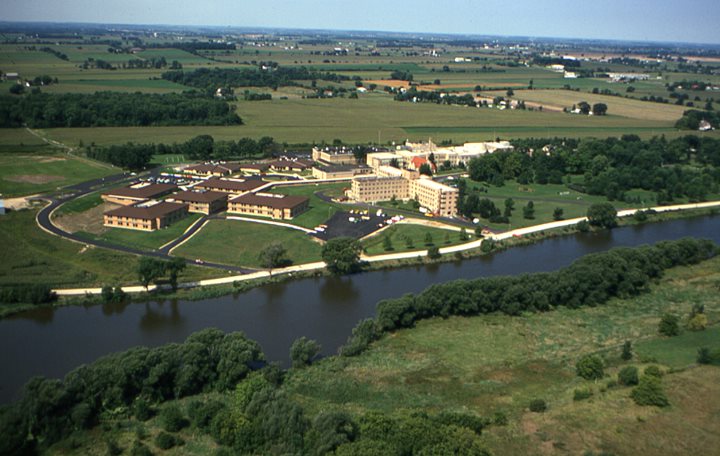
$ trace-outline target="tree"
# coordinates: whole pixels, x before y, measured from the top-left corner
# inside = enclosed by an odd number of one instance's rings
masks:
[[[419,168],[419,173],[423,175],[432,176],[432,170],[431,166],[427,163],[423,163]]]
[[[593,114],[599,116],[605,115],[607,112],[607,105],[603,103],[595,103],[597,104],[593,104],[592,109]]]
[[[658,327],[658,332],[662,335],[670,337],[680,335],[679,317],[673,314],[667,313],[662,316],[662,317]]]
[[[291,262],[286,256],[287,252],[286,248],[279,242],[273,242],[262,250],[258,256],[260,263],[264,268],[271,269],[287,265]]]
[[[189,423],[185,417],[177,404],[174,403],[167,406],[160,412],[159,417],[163,429],[169,432],[176,432],[186,427]]]
[[[713,357],[711,352],[708,347],[702,347],[698,349],[697,354],[696,360],[698,364],[711,364],[713,361]]]
[[[339,237],[328,241],[322,248],[321,256],[330,271],[336,274],[345,274],[355,272],[359,266],[359,259],[362,247],[357,240],[349,237]]]
[[[622,351],[621,358],[622,359],[626,361],[631,360],[633,356],[632,349],[632,345],[630,341],[626,341],[623,345]]]
[[[563,220],[564,216],[563,218],[564,211],[563,208],[558,207],[554,209],[553,215],[553,219],[556,221],[558,221]]]
[[[529,201],[526,206],[523,207],[523,217],[526,219],[534,219],[535,217],[534,201]]]
[[[459,239],[461,241],[466,241],[469,239],[469,235],[467,233],[466,229],[463,227],[462,227],[460,232]]]
[[[426,246],[430,246],[433,245],[433,238],[431,233],[429,232],[427,232],[424,237],[424,242]]]
[[[669,405],[669,402],[663,390],[660,378],[653,376],[644,375],[640,378],[638,386],[637,386],[631,391],[631,397],[638,405],[664,407]]]
[[[507,97],[511,97],[514,96],[514,90],[511,88],[509,88],[506,92]]]
[[[503,215],[508,218],[512,216],[512,212],[514,208],[514,200],[511,198],[507,198],[504,203],[504,211]]]
[[[638,369],[634,366],[626,366],[619,371],[618,376],[618,382],[622,385],[630,386],[631,385],[637,385],[639,381],[638,373]]]
[[[617,226],[617,212],[614,206],[609,203],[597,203],[592,205],[591,205],[587,212],[588,222],[591,225],[603,228],[612,228]]]
[[[386,236],[383,237],[383,247],[384,251],[391,251],[394,249],[390,237],[386,235]]]
[[[544,399],[535,399],[530,402],[529,407],[530,411],[537,413],[542,413],[546,411],[547,409],[547,405]]]
[[[437,246],[433,246],[428,249],[428,257],[431,259],[436,259],[441,257],[441,255],[438,247]]]
[[[591,109],[591,107],[587,102],[583,101],[582,101],[577,104],[577,109],[579,109],[581,113],[586,115],[590,113]]]
[[[579,360],[576,364],[576,372],[578,376],[587,380],[595,380],[600,379],[604,376],[603,363],[602,359],[597,355],[586,355]]]
[[[143,256],[139,261],[137,269],[139,280],[143,286],[147,289],[150,283],[165,275],[166,266],[166,262],[154,258]]]
[[[166,265],[166,271],[169,275],[169,282],[173,291],[176,291],[178,286],[178,277],[181,272],[186,268],[186,263],[184,259],[176,257],[169,261]]]
[[[293,368],[301,368],[309,365],[316,356],[317,356],[321,349],[320,344],[314,340],[308,339],[305,337],[301,337],[293,342],[290,349],[290,357]]]

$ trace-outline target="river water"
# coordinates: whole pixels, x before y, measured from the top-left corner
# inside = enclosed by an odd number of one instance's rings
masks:
[[[620,246],[633,246],[689,236],[712,239],[720,244],[720,216],[706,216],[644,225],[618,228],[611,231],[564,236],[474,259],[436,265],[418,266],[357,274],[349,277],[328,277],[301,279],[259,287],[240,294],[197,301],[164,301],[82,307],[76,306],[28,311],[0,321],[0,365],[4,366],[0,380],[0,404],[17,398],[21,386],[33,375],[61,377],[74,368],[106,354],[139,345],[153,346],[184,340],[190,333],[209,327],[217,327],[224,331],[242,331],[260,343],[269,360],[286,362],[291,342],[302,335],[321,342],[324,354],[334,354],[345,341],[357,322],[374,314],[375,304],[381,299],[397,297],[409,292],[419,292],[431,284],[461,278],[514,274],[555,270],[568,265],[580,256]]]

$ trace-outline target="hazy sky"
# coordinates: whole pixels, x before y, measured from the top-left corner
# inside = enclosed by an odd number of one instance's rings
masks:
[[[367,0],[359,1],[337,0],[80,0],[2,0],[3,5],[0,20],[15,21],[91,22],[114,23],[198,25],[340,29],[534,36],[539,37],[564,37],[720,43],[720,0],[434,0]]]

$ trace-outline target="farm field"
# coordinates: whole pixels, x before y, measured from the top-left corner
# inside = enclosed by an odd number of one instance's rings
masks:
[[[628,300],[615,299],[605,306],[572,310],[561,308],[550,312],[513,317],[498,315],[425,320],[413,327],[388,334],[355,359],[329,358],[308,369],[293,371],[285,387],[312,415],[322,410],[349,410],[358,415],[374,410],[390,413],[418,411],[437,413],[444,410],[463,411],[488,416],[500,411],[509,417],[508,426],[492,426],[482,433],[491,454],[544,454],[542,448],[560,448],[571,454],[606,451],[616,454],[692,454],[720,443],[717,432],[720,370],[716,367],[693,367],[698,343],[717,343],[718,327],[714,326],[701,333],[687,333],[675,338],[661,338],[656,334],[659,317],[667,311],[686,316],[694,303],[704,303],[709,321],[716,326],[720,318],[720,307],[714,286],[719,277],[720,259],[716,258],[699,265],[673,269],[647,294]],[[687,370],[666,375],[662,380],[672,406],[666,409],[636,406],[629,397],[629,388],[605,386],[623,365],[647,366],[651,362]],[[598,353],[605,358],[606,379],[596,382],[582,380],[574,374],[575,361],[586,353]],[[638,354],[629,362],[620,361],[620,347],[625,340],[633,340]],[[526,411],[530,400],[543,397],[550,410],[543,415]],[[573,401],[574,389],[591,388],[594,396],[584,402]],[[679,354],[670,359],[662,356],[669,346]]]
[[[239,266],[252,267],[261,267],[258,256],[263,249],[274,242],[278,242],[286,248],[288,257],[294,264],[298,264],[320,260],[321,245],[310,236],[298,230],[256,223],[231,220],[211,220],[204,228],[187,242],[173,251],[173,255],[193,259],[201,259],[206,261]]]
[[[45,149],[41,146],[38,152],[34,151],[24,151],[27,148],[21,148],[24,152],[14,153],[9,152],[0,154],[0,194],[6,197],[20,196],[46,192],[77,183],[117,173],[118,169],[102,163],[76,157],[72,155]]]

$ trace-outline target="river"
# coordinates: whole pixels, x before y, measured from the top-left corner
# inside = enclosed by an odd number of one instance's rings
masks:
[[[431,284],[459,278],[471,278],[555,270],[568,265],[580,256],[620,246],[633,246],[688,236],[712,239],[720,244],[720,216],[706,216],[618,228],[611,231],[564,236],[464,261],[369,272],[346,277],[326,277],[301,279],[263,286],[239,294],[197,301],[160,300],[156,302],[35,309],[0,320],[0,365],[4,366],[0,382],[0,404],[18,398],[20,387],[32,376],[61,377],[74,368],[106,354],[139,345],[153,346],[184,340],[190,333],[209,327],[216,327],[226,331],[242,331],[260,343],[268,359],[286,362],[290,344],[301,335],[320,341],[324,354],[333,354],[345,341],[357,322],[374,314],[375,305],[379,300],[421,291]]]

